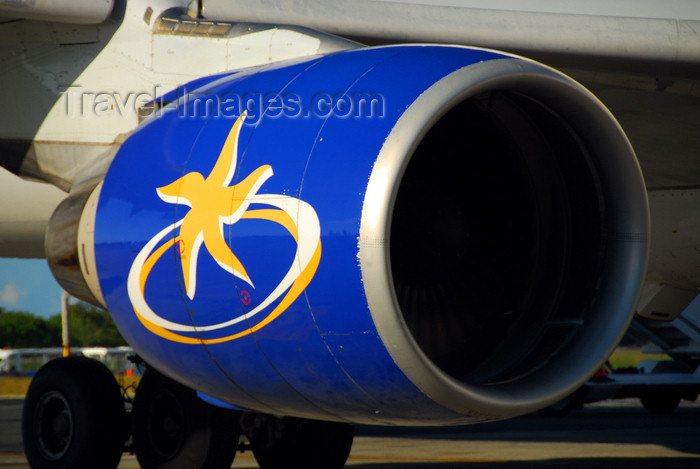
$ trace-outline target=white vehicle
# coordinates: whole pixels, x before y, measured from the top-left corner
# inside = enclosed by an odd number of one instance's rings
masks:
[[[53,348],[31,348],[9,349],[0,349],[0,375],[21,375],[32,374],[49,361],[63,356],[63,348],[57,347]],[[112,371],[125,371],[130,365],[126,358],[134,351],[129,347],[73,347],[72,354],[79,355],[98,360],[107,365]]]

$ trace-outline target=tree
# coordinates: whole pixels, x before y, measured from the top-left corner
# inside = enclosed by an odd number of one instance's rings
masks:
[[[61,345],[60,316],[58,324],[51,324],[44,319],[27,312],[18,311],[20,312],[2,310],[0,313],[0,348],[48,347]]]
[[[71,343],[72,346],[99,346],[112,347],[116,346],[127,345],[125,341],[114,324],[108,312],[103,309],[84,302],[78,302],[69,306],[70,329]],[[60,322],[60,314],[58,318]]]
[[[0,306],[0,348],[58,347],[62,345],[62,323],[60,313],[45,319],[26,312],[7,311]],[[69,306],[70,330],[71,346],[81,347],[92,346],[102,346],[109,347],[126,345],[107,311],[84,302],[77,302]]]

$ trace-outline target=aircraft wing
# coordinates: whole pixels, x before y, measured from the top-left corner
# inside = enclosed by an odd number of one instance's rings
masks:
[[[343,0],[332,2],[317,0],[288,0],[261,2],[253,0],[203,0],[203,11],[206,17],[242,21],[302,25],[340,35],[359,38],[371,42],[427,42],[470,45],[509,51],[542,60],[546,58],[560,65],[583,65],[598,70],[607,68],[646,71],[658,76],[696,76],[700,66],[700,8],[693,0],[671,0],[660,9],[657,2],[646,0],[594,1],[438,0]]]
[[[0,17],[16,19],[27,19],[60,22],[78,24],[98,24],[104,22],[109,16],[114,6],[114,0],[98,0],[87,2],[83,2],[79,0],[47,0],[43,1],[21,0],[0,0]]]

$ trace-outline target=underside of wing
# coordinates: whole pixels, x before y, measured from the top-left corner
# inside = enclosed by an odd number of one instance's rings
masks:
[[[88,2],[79,0],[46,0],[42,1],[26,0],[0,0],[0,17],[4,17],[16,19],[29,19],[80,24],[96,24],[104,22],[113,10],[115,0],[92,0]]]
[[[700,70],[700,8],[691,0],[676,0],[665,2],[662,9],[656,2],[626,0],[613,2],[599,1],[540,1],[532,2],[468,0],[342,0],[331,2],[315,0],[281,0],[262,2],[255,0],[203,0],[203,12],[206,17],[242,21],[301,25],[340,35],[360,38],[367,42],[396,42],[400,41],[450,43],[492,48],[521,54],[547,62],[574,66],[588,65],[652,70],[662,74],[691,74]]]

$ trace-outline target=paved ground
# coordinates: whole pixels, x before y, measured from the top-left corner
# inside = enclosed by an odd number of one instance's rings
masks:
[[[348,465],[356,469],[561,469],[580,468],[651,469],[700,468],[700,404],[686,405],[670,415],[656,416],[647,413],[633,400],[597,404],[563,419],[552,419],[531,415],[507,421],[466,427],[426,429],[405,428],[388,430],[383,428],[360,427]],[[21,400],[0,400],[0,469],[24,469],[29,468],[21,452],[20,429]],[[237,455],[234,468],[257,468],[251,454]],[[125,455],[119,469],[138,469],[134,456]]]

